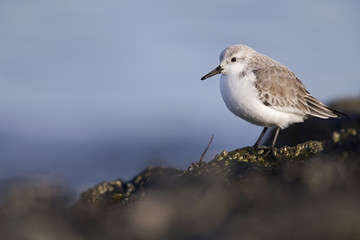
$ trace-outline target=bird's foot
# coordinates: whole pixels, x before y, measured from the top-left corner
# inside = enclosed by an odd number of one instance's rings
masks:
[[[264,154],[261,157],[265,158],[266,157],[270,154],[275,161],[276,159],[276,155],[277,151],[276,148],[269,147],[265,146],[259,146],[253,145],[255,146],[249,147],[249,150],[254,153],[257,152],[259,155]]]
[[[262,158],[268,157],[269,153],[273,160],[277,160],[277,151],[275,147],[274,148],[266,146],[260,146],[254,145],[250,147],[248,147],[250,153],[251,152],[253,154],[261,155]]]
[[[268,156],[270,154],[271,154],[271,158],[272,156],[273,160],[276,160],[277,158],[276,153],[276,149],[274,148],[270,148],[270,149],[266,151],[264,155],[262,157],[264,158]]]

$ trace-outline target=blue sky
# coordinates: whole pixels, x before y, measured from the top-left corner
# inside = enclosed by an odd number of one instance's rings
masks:
[[[225,107],[219,91],[219,76],[203,82],[199,78],[218,65],[218,55],[228,45],[243,43],[277,60],[292,69],[314,96],[325,102],[348,97],[358,97],[360,93],[360,71],[358,57],[360,53],[360,5],[358,1],[249,1],[131,1],[107,1],[71,0],[57,1],[23,0],[23,1],[0,1],[0,137],[3,143],[2,158],[9,168],[19,170],[20,166],[32,156],[24,147],[29,143],[38,143],[31,152],[43,151],[44,146],[88,146],[99,143],[106,145],[115,141],[124,146],[143,146],[152,143],[180,142],[196,146],[206,145],[211,134],[216,135],[212,146],[213,152],[252,144],[260,133],[261,129],[233,116]],[[130,163],[123,161],[124,165],[146,166],[148,162],[143,159]],[[197,157],[203,150],[196,149],[188,154],[189,158]],[[140,167],[134,167],[122,175],[133,176]],[[189,159],[176,166],[182,167],[197,159]],[[83,147],[83,162],[86,162],[87,147]],[[18,172],[26,174],[28,167]]]

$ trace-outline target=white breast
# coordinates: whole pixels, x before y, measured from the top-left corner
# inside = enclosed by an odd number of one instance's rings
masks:
[[[291,124],[297,122],[303,122],[304,116],[291,113],[282,112],[274,109],[263,104],[258,97],[258,94],[254,84],[255,80],[255,74],[251,72],[248,72],[240,77],[234,74],[230,75],[221,75],[220,84],[220,88],[223,99],[226,105],[231,112],[245,120],[254,124],[266,127],[274,126],[278,126],[282,128],[285,128]]]

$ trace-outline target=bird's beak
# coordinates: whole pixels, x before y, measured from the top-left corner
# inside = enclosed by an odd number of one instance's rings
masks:
[[[201,78],[201,80],[204,80],[208,78],[221,73],[223,69],[222,69],[220,65],[213,70]]]

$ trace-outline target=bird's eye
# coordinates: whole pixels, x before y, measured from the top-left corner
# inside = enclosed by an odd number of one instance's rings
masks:
[[[230,60],[233,62],[237,61],[236,60],[236,58],[234,57]]]

